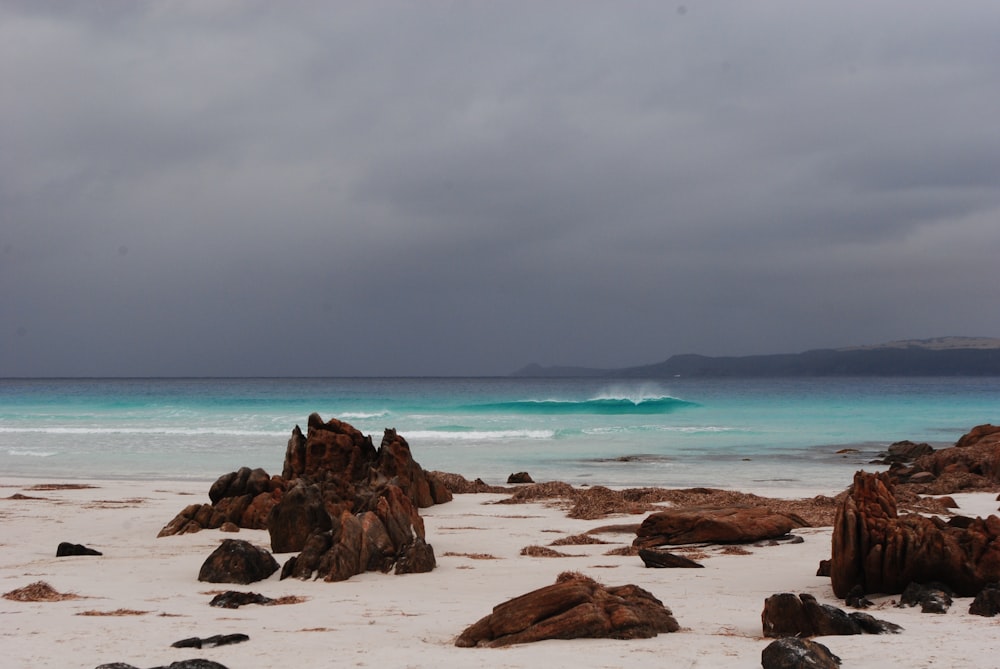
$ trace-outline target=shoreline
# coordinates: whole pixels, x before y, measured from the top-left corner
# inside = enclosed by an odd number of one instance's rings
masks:
[[[669,655],[672,666],[759,667],[761,650],[772,640],[762,638],[760,615],[765,597],[780,592],[810,593],[820,601],[844,608],[831,591],[829,579],[814,576],[820,559],[829,558],[831,527],[796,529],[803,543],[744,547],[744,554],[726,553],[719,545],[696,548],[705,570],[646,569],[638,558],[605,554],[632,541],[632,534],[599,534],[606,544],[555,547],[571,557],[528,557],[519,553],[526,546],[547,546],[559,538],[584,533],[606,524],[639,522],[645,515],[619,515],[598,520],[571,519],[550,500],[495,505],[509,494],[484,493],[457,494],[452,502],[420,510],[439,565],[431,573],[403,575],[366,573],[338,583],[270,579],[244,586],[198,582],[198,567],[223,538],[238,538],[269,548],[267,531],[245,529],[233,534],[213,530],[156,539],[157,531],[186,505],[207,500],[208,485],[201,481],[134,481],[94,479],[43,481],[96,487],[39,490],[40,478],[0,477],[0,514],[6,531],[0,542],[0,592],[6,593],[38,581],[82,598],[56,602],[18,602],[0,598],[3,645],[12,667],[92,667],[117,661],[145,668],[200,656],[231,668],[273,667],[294,657],[304,666],[517,667],[618,667]],[[542,642],[500,649],[454,647],[454,638],[498,604],[552,582],[562,571],[579,571],[607,585],[635,584],[650,591],[674,612],[682,630],[643,640],[580,639]],[[967,614],[969,601],[958,597],[948,614],[934,615],[892,605],[896,597],[874,598],[872,615],[904,626],[902,635],[817,638],[851,667],[882,669],[888,657],[906,666],[984,667],[993,665],[996,621]],[[254,591],[273,598],[292,596],[304,599],[296,604],[218,609],[207,605],[214,591]],[[200,650],[171,648],[177,639],[247,633],[249,642]],[[980,515],[997,508],[995,492],[954,494],[964,513]],[[53,557],[61,541],[83,544],[104,552],[102,557]],[[771,490],[743,491],[774,495]],[[290,555],[276,554],[279,564]]]

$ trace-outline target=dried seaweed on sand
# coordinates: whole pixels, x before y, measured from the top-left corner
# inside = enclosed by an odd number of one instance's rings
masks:
[[[4,594],[3,598],[14,601],[29,602],[52,602],[78,599],[82,597],[73,593],[59,593],[47,583],[42,580],[21,588],[13,590]]]
[[[578,534],[564,537],[553,541],[548,545],[552,546],[575,545],[585,545],[604,544],[611,543],[595,537],[591,536],[588,534]]]
[[[520,553],[522,556],[537,557],[583,557],[579,555],[572,555],[553,550],[553,549],[541,546],[533,546],[535,545],[523,548]]]

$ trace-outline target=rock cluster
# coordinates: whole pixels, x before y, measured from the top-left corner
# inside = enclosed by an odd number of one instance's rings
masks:
[[[559,576],[555,584],[538,589],[496,606],[491,613],[466,629],[455,642],[458,647],[488,646],[497,647],[548,639],[599,638],[629,639],[653,637],[660,633],[674,632],[680,629],[669,608],[647,591],[634,585],[607,587],[579,573],[565,572]]]
[[[947,494],[958,490],[994,487],[1000,484],[1000,426],[985,424],[973,428],[951,447],[928,452],[924,449],[912,463],[904,461],[891,462],[890,472],[895,482],[914,485],[916,492],[924,494]]]
[[[763,636],[773,638],[842,635],[898,633],[901,629],[898,625],[877,619],[865,613],[859,612],[848,613],[834,606],[819,603],[812,595],[806,594],[779,593],[766,598],[762,616]]]
[[[841,663],[841,659],[835,655],[824,645],[808,639],[802,639],[794,637],[783,637],[768,645],[762,652],[762,659],[761,664],[763,669],[838,669]]]
[[[428,571],[436,565],[432,548],[426,542],[423,522],[417,509],[452,500],[451,493],[439,476],[424,471],[412,456],[408,443],[392,429],[386,430],[379,448],[375,448],[371,439],[347,423],[335,419],[325,421],[316,413],[309,417],[306,435],[296,425],[287,445],[282,475],[271,477],[264,470],[244,468],[218,478],[209,491],[210,504],[190,505],[161,530],[160,537],[224,526],[225,522],[249,529],[268,529],[274,553],[302,552],[285,563],[281,577],[320,578],[339,581],[367,570],[395,571],[399,573]]]
[[[1000,518],[992,516],[947,523],[939,518],[914,514],[898,515],[890,474],[857,472],[853,487],[838,509],[833,531],[830,575],[834,592],[843,599],[858,585],[864,593],[899,594],[911,583],[940,583],[949,587],[959,596],[973,596],[987,585],[1000,580]]]

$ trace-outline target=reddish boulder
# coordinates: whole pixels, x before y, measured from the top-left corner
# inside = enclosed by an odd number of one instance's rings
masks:
[[[797,516],[774,512],[762,507],[727,507],[723,508],[677,508],[652,513],[640,525],[633,545],[640,548],[697,543],[746,543],[775,538],[788,534],[792,529],[809,525]]]
[[[780,593],[766,598],[761,617],[762,621],[763,635],[770,638],[870,634],[898,633],[902,628],[892,623],[876,619],[869,615],[861,612],[848,613],[834,606],[819,603],[812,595],[803,593],[797,596],[791,593]]]
[[[948,586],[959,596],[973,596],[989,584],[1000,580],[1000,517],[975,518],[952,526],[936,517],[927,517],[915,514],[898,515],[891,477],[887,473],[871,474],[859,471],[855,474],[853,487],[838,509],[833,532],[830,574],[833,588],[838,597],[845,598],[857,585],[866,593],[901,594],[910,583],[938,582]]]
[[[649,638],[661,633],[675,632],[680,628],[669,608],[647,591],[634,585],[607,587],[579,573],[566,572],[559,576],[556,583],[525,594],[496,606],[491,613],[466,629],[456,640],[456,647],[496,647],[552,639],[589,638],[607,638],[624,639]]]

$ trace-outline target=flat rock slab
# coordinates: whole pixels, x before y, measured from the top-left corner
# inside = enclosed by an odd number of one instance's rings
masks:
[[[689,508],[669,509],[650,514],[641,524],[633,544],[640,548],[650,548],[666,545],[678,545],[698,543],[748,543],[782,537],[795,528],[809,525],[803,520],[793,515],[775,512],[763,507],[726,507],[722,508]]]
[[[703,568],[703,565],[685,557],[660,549],[640,549],[638,554],[646,567],[653,568]]]

